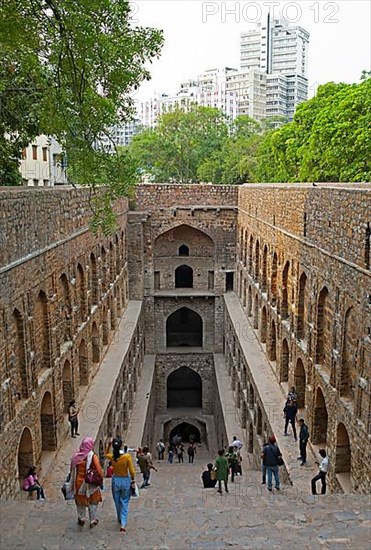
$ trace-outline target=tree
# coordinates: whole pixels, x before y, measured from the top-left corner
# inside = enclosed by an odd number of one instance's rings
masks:
[[[213,153],[220,150],[228,134],[228,128],[226,117],[217,109],[197,105],[193,104],[189,106],[187,111],[178,106],[171,111],[160,116],[156,128],[152,131],[146,131],[134,137],[129,148],[129,152],[136,161],[138,173],[146,172],[151,179],[157,182],[195,183],[199,181],[198,170],[199,165]]]
[[[110,200],[128,193],[133,182],[134,171],[127,166],[128,155],[110,155],[99,149],[99,136],[108,132],[108,127],[130,120],[134,110],[131,95],[142,81],[151,77],[145,66],[146,61],[159,55],[163,41],[162,33],[157,30],[133,26],[130,20],[130,5],[126,0],[2,0],[0,11],[0,37],[2,48],[2,61],[0,70],[1,146],[0,173],[3,185],[17,181],[18,163],[22,148],[38,134],[54,135],[67,151],[70,181],[77,184],[87,184],[100,189],[95,198],[105,206]]]
[[[319,87],[316,96],[298,106],[292,122],[267,133],[258,150],[257,177],[259,181],[273,182],[328,181],[371,181],[370,153],[371,149],[371,135],[369,123],[371,116],[371,80],[365,71],[360,84],[328,83]]]
[[[246,115],[241,115],[234,120],[231,127],[231,134],[225,141],[222,149],[215,152],[202,163],[198,169],[198,176],[203,181],[210,181],[217,184],[239,184],[253,181],[255,175],[256,163],[256,151],[261,138],[259,134],[261,125]]]

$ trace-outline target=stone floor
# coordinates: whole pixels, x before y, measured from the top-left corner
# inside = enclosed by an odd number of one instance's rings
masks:
[[[0,509],[1,549],[7,550],[27,548],[31,550],[52,550],[117,549],[122,547],[142,549],[186,549],[253,548],[260,549],[279,548],[341,549],[350,548],[358,550],[370,548],[371,530],[370,497],[359,495],[330,495],[314,497],[291,486],[282,486],[282,491],[269,493],[261,483],[259,472],[247,471],[231,485],[229,494],[219,494],[213,489],[203,490],[200,483],[200,473],[211,457],[201,446],[194,464],[177,464],[157,463],[158,472],[153,474],[151,487],[142,491],[140,497],[131,501],[128,532],[124,534],[119,533],[108,480],[99,514],[100,524],[94,529],[77,527],[74,502],[66,502],[50,486],[49,493],[58,495],[44,502],[29,501],[3,502]],[[55,488],[59,490],[60,482],[55,481]]]

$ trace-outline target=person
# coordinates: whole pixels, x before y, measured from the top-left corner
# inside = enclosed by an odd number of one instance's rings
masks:
[[[268,479],[268,491],[272,492],[272,475],[274,476],[275,482],[275,487],[278,492],[280,490],[279,469],[279,459],[282,455],[276,443],[276,439],[274,435],[270,435],[268,438],[268,443],[263,447],[262,456],[263,464],[265,465]]]
[[[231,446],[235,447],[239,452],[242,449],[243,445],[241,441],[235,436],[233,436],[233,439],[230,446]]]
[[[242,461],[242,457],[240,452],[243,446],[242,442],[235,436],[233,436],[233,439],[230,445],[231,446],[233,446],[236,451],[238,460],[237,463],[235,470],[235,475],[237,476],[238,474],[242,476],[242,467],[241,463]]]
[[[74,438],[80,435],[78,432],[78,413],[79,411],[76,405],[76,401],[72,400],[69,405],[68,414],[68,419],[70,423],[71,429],[71,437]]]
[[[168,461],[171,465],[173,462],[174,454],[173,450],[171,446],[169,446],[168,451]]]
[[[110,439],[106,451],[106,458],[109,459],[113,469],[112,488],[112,494],[116,509],[118,522],[120,523],[120,532],[126,532],[127,519],[129,510],[129,503],[132,492],[132,488],[135,488],[135,471],[131,456],[128,452],[122,449],[122,440],[119,438],[114,438],[111,443]],[[112,452],[109,451],[112,444]]]
[[[113,468],[112,463],[110,460],[106,471],[106,478],[112,478],[113,476]]]
[[[150,473],[151,469],[157,472],[157,470],[153,464],[151,455],[149,452],[149,447],[145,446],[142,453],[138,457],[138,464],[143,477],[143,481],[141,487],[141,488],[145,488],[150,486],[149,480],[150,478]]]
[[[202,474],[202,479],[204,488],[213,488],[215,487],[217,482],[216,478],[214,479],[211,478],[211,473],[213,470],[213,464],[208,462],[207,466],[207,470],[205,470]]]
[[[78,516],[78,525],[83,526],[85,522],[86,509],[88,508],[90,527],[95,527],[98,523],[97,515],[98,505],[102,500],[100,489],[100,485],[92,485],[85,482],[85,476],[89,470],[94,469],[101,478],[103,478],[103,472],[98,457],[94,452],[94,439],[87,437],[82,440],[79,450],[73,454],[71,461],[71,477],[70,481],[72,484]]]
[[[309,432],[308,427],[305,423],[303,418],[302,417],[299,421],[300,428],[299,435],[299,447],[300,455],[297,460],[301,460],[301,466],[305,465],[307,460],[307,449],[306,449],[309,438]]]
[[[290,401],[294,401],[296,404],[298,400],[298,395],[296,391],[294,386],[292,386],[287,396],[287,400]]]
[[[184,447],[182,443],[180,443],[177,447],[177,451],[178,463],[184,462],[183,453],[184,455]]]
[[[265,465],[265,460],[264,455],[265,457],[264,451],[264,447],[269,444],[268,443],[266,440],[263,444],[261,458],[262,456],[262,484],[266,484],[267,468],[266,463]]]
[[[295,441],[297,441],[297,436],[295,423],[297,411],[297,405],[294,401],[290,400],[288,400],[285,405],[284,409],[283,409],[285,421],[284,435],[286,436],[288,435],[287,430],[289,422],[292,425],[293,433]]]
[[[189,463],[193,463],[194,461],[194,457],[196,453],[196,448],[194,443],[190,443],[187,450],[188,455],[189,459]]]
[[[156,448],[158,455],[158,460],[162,460],[164,459],[165,445],[162,439],[160,439],[156,446]]]
[[[45,495],[43,487],[40,484],[36,472],[36,467],[32,465],[29,469],[23,481],[23,490],[24,490],[30,493],[37,492],[37,500],[45,501]]]
[[[231,473],[231,481],[233,484],[235,475],[237,475],[238,461],[238,455],[236,449],[236,447],[230,446],[229,445],[228,452],[226,453],[226,457],[228,461],[228,467]]]
[[[319,472],[316,476],[312,478],[311,483],[312,494],[315,495],[317,494],[316,489],[316,482],[321,479],[321,494],[324,495],[326,494],[326,476],[328,471],[329,465],[329,459],[325,449],[319,449],[319,453],[322,459],[320,463],[316,462],[317,465],[319,465]]]
[[[216,478],[218,482],[218,492],[222,494],[222,481],[224,482],[225,492],[229,493],[227,479],[228,481],[228,461],[224,455],[224,449],[218,450],[218,456],[215,461],[216,473]]]

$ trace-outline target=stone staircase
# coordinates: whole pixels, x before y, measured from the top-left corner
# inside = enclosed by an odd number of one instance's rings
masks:
[[[110,480],[106,480],[106,485],[99,513],[100,523],[95,529],[77,527],[75,503],[64,501],[59,491],[63,479],[53,482],[53,486],[49,486],[49,495],[56,495],[44,502],[11,501],[1,502],[1,549],[7,550],[27,548],[31,550],[48,549],[52,550],[117,549],[122,547],[142,549],[186,549],[253,548],[257,549],[280,548],[336,549],[351,548],[359,550],[370,548],[371,530],[370,497],[366,495],[330,495],[314,497],[291,486],[282,485],[280,492],[269,493],[265,486],[261,485],[260,472],[245,469],[242,477],[238,476],[233,484],[229,483],[230,493],[219,495],[215,489],[202,489],[200,475],[207,462],[214,459],[213,454],[200,446],[194,464],[169,464],[165,461],[157,462],[158,472],[152,474],[151,487],[142,491],[139,498],[131,500],[127,534],[119,533],[114,507],[110,491]]]

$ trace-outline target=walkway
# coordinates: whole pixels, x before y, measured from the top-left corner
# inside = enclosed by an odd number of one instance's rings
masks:
[[[272,548],[328,549],[339,550],[347,548],[368,549],[371,521],[368,496],[352,495],[330,495],[323,497],[314,497],[295,491],[293,487],[283,486],[281,492],[269,493],[260,483],[259,472],[244,472],[243,477],[237,477],[228,494],[219,495],[214,489],[201,489],[200,475],[205,463],[212,457],[200,447],[195,463],[174,464],[170,465],[165,462],[157,463],[158,473],[153,475],[150,488],[141,491],[141,497],[132,500],[127,534],[119,534],[108,481],[99,515],[100,522],[96,529],[78,528],[74,503],[63,501],[61,496],[56,499],[43,502],[1,502],[1,548],[9,550],[26,548],[30,550],[82,550],[134,548],[139,550],[156,549],[166,550],[244,548],[267,549]]]

